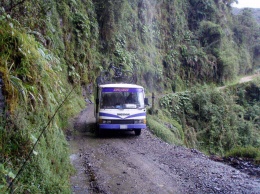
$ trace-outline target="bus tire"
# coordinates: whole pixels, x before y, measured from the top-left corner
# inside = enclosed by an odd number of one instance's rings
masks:
[[[141,133],[141,129],[135,129],[134,131],[136,136],[139,136]]]
[[[97,123],[96,127],[95,132],[96,137],[100,137],[101,131],[100,133],[100,129]]]

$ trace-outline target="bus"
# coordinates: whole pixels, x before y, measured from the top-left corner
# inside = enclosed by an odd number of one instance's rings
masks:
[[[99,135],[104,131],[111,130],[115,130],[134,131],[135,135],[137,136],[141,134],[141,130],[146,128],[146,107],[148,104],[148,100],[145,96],[144,88],[141,86],[133,84],[118,83],[116,84],[101,84],[96,87],[95,96],[95,105],[96,129],[96,134]]]

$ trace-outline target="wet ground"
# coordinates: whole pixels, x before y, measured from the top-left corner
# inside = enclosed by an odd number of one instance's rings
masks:
[[[207,156],[196,150],[167,144],[156,137],[148,130],[143,130],[141,135],[136,137],[133,132],[122,132],[106,133],[100,138],[98,138],[88,131],[93,125],[94,120],[93,113],[93,106],[89,105],[75,120],[75,124],[68,137],[71,149],[71,161],[77,171],[71,179],[73,193],[79,194],[88,193],[172,193],[260,193],[260,179],[256,177],[251,176],[223,163],[214,161]]]
[[[248,159],[244,159],[236,157],[228,157],[223,159],[223,162],[239,170],[240,171],[245,173],[260,180],[260,165],[255,164],[253,160]]]

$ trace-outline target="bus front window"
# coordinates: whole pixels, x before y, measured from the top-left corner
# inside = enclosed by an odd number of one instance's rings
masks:
[[[142,89],[141,91],[137,90],[129,91],[121,91],[117,92],[109,91],[102,91],[101,96],[101,105],[100,103],[101,108],[106,109],[116,109],[120,108],[127,109],[140,108],[144,108],[144,98]]]

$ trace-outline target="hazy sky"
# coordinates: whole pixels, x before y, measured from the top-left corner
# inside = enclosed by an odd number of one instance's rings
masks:
[[[246,7],[255,8],[260,8],[260,0],[238,0],[238,4],[234,3],[233,6],[235,7],[242,8]]]

